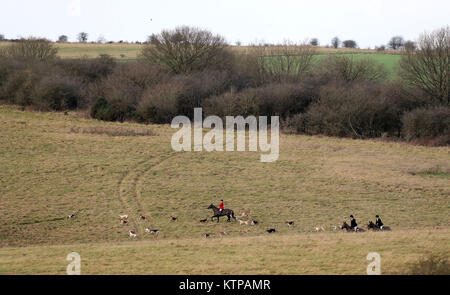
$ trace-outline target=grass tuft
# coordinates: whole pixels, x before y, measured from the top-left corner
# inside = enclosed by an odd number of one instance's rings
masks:
[[[95,126],[93,127],[88,127],[84,128],[76,127],[71,127],[70,132],[75,133],[99,134],[106,134],[112,136],[154,136],[156,135],[154,131],[149,129],[133,129],[121,127],[105,127]]]

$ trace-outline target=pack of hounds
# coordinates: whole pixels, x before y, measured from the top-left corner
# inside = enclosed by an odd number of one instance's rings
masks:
[[[331,230],[335,231],[340,230],[344,230],[347,232],[364,232],[365,230],[359,227],[353,215],[350,215],[350,225],[345,220],[341,226],[332,225]],[[378,231],[388,231],[392,230],[389,226],[385,226],[378,214],[375,217],[375,222],[369,221],[367,226],[367,230]],[[240,226],[257,226],[261,223],[252,218],[248,212],[242,212],[239,218],[233,218],[238,221]],[[214,234],[212,233],[205,233],[201,236],[205,238],[210,238],[214,236],[221,237],[229,235],[229,232],[219,231]],[[145,233],[151,234],[156,238],[160,234],[160,230],[158,229],[145,228]],[[128,215],[119,215],[121,225],[129,225]],[[322,232],[326,231],[324,226],[314,226],[313,229],[316,232]],[[296,227],[295,220],[291,220],[284,223],[290,228]],[[137,234],[136,230],[129,230],[128,233],[131,238],[136,238]],[[138,221],[142,222],[150,221],[148,217],[140,215]],[[276,233],[276,228],[267,228],[265,231],[269,234]],[[177,222],[179,221],[178,217],[170,216],[169,218],[169,222]],[[199,220],[199,223],[208,223],[208,218]],[[248,233],[248,229],[241,229],[238,233]],[[72,218],[75,216],[71,215],[67,218]]]
[[[160,233],[160,230],[158,229],[145,228],[145,233],[148,233],[152,235],[156,238]],[[120,224],[125,225],[129,225],[128,216],[127,214],[123,215],[119,215],[120,220]],[[128,231],[130,238],[137,238],[137,234],[136,230],[133,229]],[[148,217],[143,215],[139,215],[139,220],[140,222],[144,222],[149,221]],[[169,222],[178,222],[178,218],[173,216],[169,216]]]

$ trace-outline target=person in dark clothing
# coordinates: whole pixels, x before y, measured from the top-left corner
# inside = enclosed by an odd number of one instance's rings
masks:
[[[358,227],[357,223],[354,217],[352,216],[354,215],[350,215],[351,224],[350,225],[351,229],[355,230],[356,231],[360,230],[358,228]]]
[[[374,216],[376,217],[376,225],[381,229],[382,229],[384,224],[382,222],[380,217],[379,216],[379,215]]]

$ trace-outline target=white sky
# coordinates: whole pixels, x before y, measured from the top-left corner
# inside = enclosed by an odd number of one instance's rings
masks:
[[[69,36],[69,41],[75,41],[78,32],[85,31],[89,33],[89,41],[95,41],[101,34],[108,40],[144,41],[149,34],[158,32],[162,29],[185,25],[202,27],[222,35],[231,43],[240,40],[244,44],[261,40],[268,42],[281,42],[286,39],[294,41],[302,41],[309,38],[317,37],[321,45],[329,44],[332,37],[337,35],[341,39],[355,39],[361,48],[384,44],[394,35],[401,35],[406,39],[416,39],[421,32],[433,30],[449,24],[450,14],[450,0],[318,0],[314,1],[298,0],[228,0],[224,1],[214,0],[126,0],[0,0],[0,33],[9,38],[36,36],[56,40],[58,36],[64,34]]]

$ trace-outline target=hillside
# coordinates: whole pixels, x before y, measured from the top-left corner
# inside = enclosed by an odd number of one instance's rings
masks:
[[[73,250],[84,256],[84,273],[365,273],[367,263],[365,257],[369,251],[379,251],[383,259],[384,272],[397,273],[409,263],[428,253],[449,253],[450,235],[448,213],[450,159],[448,147],[434,148],[391,142],[285,135],[280,137],[280,159],[273,163],[260,163],[258,153],[250,152],[176,153],[171,150],[170,140],[174,130],[165,125],[143,125],[128,123],[110,123],[83,118],[81,113],[43,113],[22,111],[15,107],[0,106],[1,135],[0,146],[0,273],[64,273],[66,265],[65,256]],[[261,223],[255,227],[226,222],[201,224],[198,220],[211,216],[207,206],[212,203],[217,204],[222,197],[225,201],[225,206],[234,210],[238,216],[245,211]],[[393,232],[348,234],[332,230],[332,225],[340,225],[352,213],[362,227],[378,213]],[[159,229],[161,233],[157,239],[143,231],[146,227]],[[120,225],[119,214],[130,214],[130,226]],[[138,238],[132,242],[126,232],[132,228],[137,230]],[[277,233],[269,235],[264,230],[270,227],[277,228]],[[315,226],[324,226],[325,233],[314,233]],[[213,235],[220,230],[230,234],[222,238]],[[150,218],[149,222],[138,221],[140,213]],[[286,220],[295,220],[296,226],[288,229]],[[178,216],[179,222],[169,223],[169,216]],[[204,240],[203,233],[212,233],[214,238]],[[217,268],[217,259],[230,263]],[[136,260],[129,269],[122,267]],[[75,219],[66,217],[76,212]],[[239,232],[245,228],[249,233]]]

